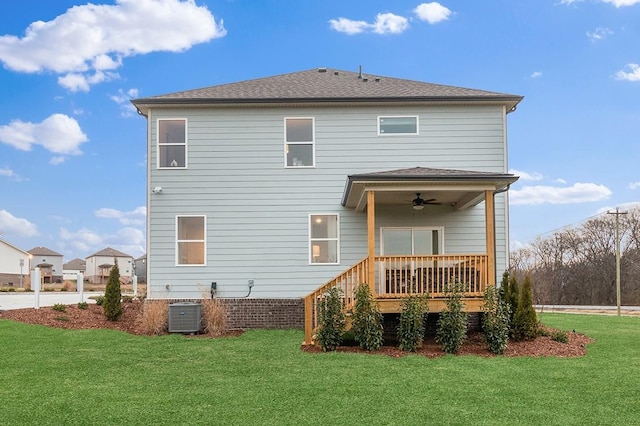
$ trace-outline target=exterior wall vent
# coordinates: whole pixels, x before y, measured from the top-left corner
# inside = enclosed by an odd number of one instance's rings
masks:
[[[202,310],[201,303],[186,302],[184,303],[173,303],[169,305],[168,331],[172,333],[197,333],[201,330]]]

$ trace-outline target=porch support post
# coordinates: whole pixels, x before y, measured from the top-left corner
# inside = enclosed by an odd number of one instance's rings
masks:
[[[496,275],[496,263],[495,250],[496,246],[495,237],[495,211],[493,191],[489,190],[485,190],[485,210],[486,232],[486,250],[488,258],[488,265],[487,270],[488,276],[488,280],[487,284],[495,285]]]
[[[375,259],[375,195],[374,191],[367,191],[367,217],[368,251],[367,285],[368,284],[372,294],[376,295],[375,288],[375,266],[376,268]]]

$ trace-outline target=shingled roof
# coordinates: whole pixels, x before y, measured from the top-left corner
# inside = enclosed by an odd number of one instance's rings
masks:
[[[427,102],[504,104],[509,112],[522,100],[522,96],[394,78],[325,68],[318,68],[309,70],[180,92],[133,100],[132,103],[144,114],[151,106],[238,104],[295,103],[376,102]]]
[[[28,254],[29,253],[35,256],[63,256],[63,255],[52,250],[46,247],[38,246],[28,250]]]
[[[92,257],[100,256],[103,257],[133,257],[129,255],[119,251],[110,247],[106,248],[87,257],[87,258]]]

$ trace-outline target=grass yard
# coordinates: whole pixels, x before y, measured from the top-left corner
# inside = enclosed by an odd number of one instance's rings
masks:
[[[110,330],[87,330],[69,331],[0,320],[0,424],[12,425],[201,424],[265,425],[335,424],[542,425],[640,425],[640,317],[557,314],[543,314],[543,322],[550,326],[587,334],[597,340],[588,346],[588,356],[572,359],[453,356],[431,359],[411,355],[397,359],[381,356],[341,353],[310,354],[300,351],[303,332],[252,330],[237,338],[213,339],[179,336],[141,337]]]

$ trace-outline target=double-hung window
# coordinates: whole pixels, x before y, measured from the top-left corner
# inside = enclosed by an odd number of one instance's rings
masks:
[[[157,154],[158,168],[187,168],[187,119],[159,119],[157,130]]]
[[[176,216],[176,265],[205,265],[206,253],[206,216],[185,216]]]
[[[309,216],[310,242],[309,249],[310,264],[339,264],[339,218],[337,214],[312,214]]]
[[[380,116],[378,119],[378,135],[418,135],[418,116]]]
[[[285,166],[290,168],[301,167],[315,167],[314,148],[315,139],[314,118],[285,118]]]

